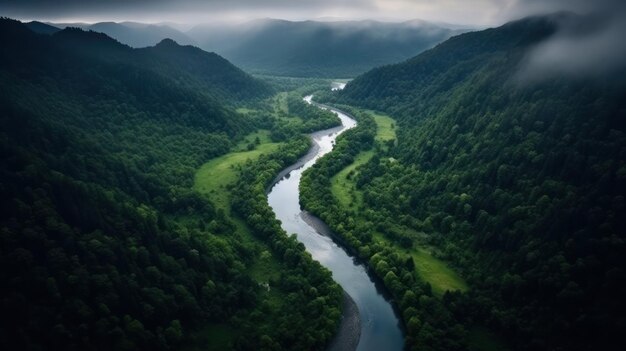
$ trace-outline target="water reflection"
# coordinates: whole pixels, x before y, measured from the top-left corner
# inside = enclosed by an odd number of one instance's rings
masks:
[[[346,130],[355,127],[357,122],[345,114],[331,109],[342,120],[342,126],[335,128],[330,132],[324,131],[312,134],[313,141],[319,146],[317,153],[300,167],[289,172],[278,182],[274,185],[268,195],[268,200],[278,219],[282,222],[282,226],[289,234],[295,233],[299,241],[303,243],[312,256],[333,273],[333,277],[354,300],[358,308],[361,318],[361,335],[357,350],[402,350],[404,342],[398,319],[392,308],[365,269],[357,260],[350,256],[327,236],[319,232],[325,230],[322,222],[303,211],[299,204],[299,193],[298,188],[302,172],[313,165],[318,158],[331,151],[337,136]],[[304,100],[310,103],[312,96],[307,96]],[[319,225],[315,225],[315,221],[319,221]],[[321,229],[316,230],[314,226]]]

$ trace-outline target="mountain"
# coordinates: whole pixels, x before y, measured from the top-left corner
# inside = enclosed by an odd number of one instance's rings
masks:
[[[123,43],[132,47],[139,48],[143,47],[154,46],[162,40],[168,38],[184,45],[195,45],[195,42],[184,33],[169,26],[163,25],[146,24],[133,22],[124,22],[120,23],[112,22],[100,22],[93,24],[57,24],[62,27],[77,27],[86,30],[90,30],[103,33]]]
[[[233,99],[246,100],[260,96],[267,96],[271,91],[267,84],[255,79],[222,57],[214,53],[210,53],[193,46],[182,46],[170,39],[165,39],[153,47],[149,47],[137,50],[141,55],[161,63],[167,63],[170,76],[187,74],[187,80],[192,81],[196,80],[214,89],[219,88],[224,99]]]
[[[36,21],[32,21],[24,24],[31,30],[36,33],[43,34],[53,34],[61,30],[60,28],[44,23]]]
[[[187,32],[203,49],[217,52],[241,67],[255,73],[275,75],[310,77],[352,77],[374,67],[405,60],[461,31],[453,30],[422,21],[411,21],[400,23],[387,23],[371,21],[321,22],[311,21],[295,22],[280,20],[267,19],[254,21],[241,25],[200,25]]]
[[[531,17],[486,30],[458,35],[405,62],[373,69],[351,81],[344,90],[328,97],[328,101],[379,110],[395,118],[397,125],[397,143],[351,175],[363,195],[363,215],[376,223],[385,220],[378,230],[403,226],[409,229],[385,232],[389,239],[404,245],[427,245],[457,268],[470,284],[470,290],[461,301],[452,302],[453,295],[444,296],[444,301],[460,323],[487,326],[505,338],[511,348],[521,350],[623,350],[623,329],[626,324],[626,259],[626,228],[624,199],[626,195],[626,82],[623,70],[609,75],[583,76],[560,74],[529,82],[518,76],[531,51],[552,39],[564,23],[585,30],[585,18],[565,13],[548,16]],[[432,327],[418,325],[414,334],[409,335],[410,342],[434,347]]]
[[[67,49],[93,59],[105,60],[112,64],[128,66],[143,70],[150,70],[160,75],[164,74],[175,78],[176,85],[188,87],[198,93],[206,94],[233,103],[251,98],[267,96],[270,92],[269,86],[253,78],[217,54],[205,52],[192,46],[182,46],[170,39],[163,40],[153,47],[134,49],[102,33],[74,28],[67,28],[52,36],[52,40],[58,47]]]
[[[261,337],[246,316],[258,306],[261,290],[248,271],[255,249],[234,235],[234,225],[217,212],[210,200],[192,190],[195,170],[212,158],[227,152],[236,140],[253,130],[251,121],[234,111],[233,104],[242,102],[239,92],[255,86],[259,91],[246,93],[246,99],[260,99],[272,92],[267,87],[215,55],[168,41],[149,49],[133,49],[105,35],[74,28],[47,35],[37,34],[18,21],[0,18],[0,229],[0,278],[3,282],[1,348],[6,349],[146,349],[165,350],[189,345],[193,331],[213,323],[227,323],[234,314],[252,343]],[[187,66],[174,63],[176,54]]]

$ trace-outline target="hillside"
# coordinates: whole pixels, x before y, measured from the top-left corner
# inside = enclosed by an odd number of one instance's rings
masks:
[[[51,25],[44,23],[36,21],[32,21],[24,24],[31,30],[36,33],[43,34],[53,34],[61,30],[61,29]]]
[[[294,22],[268,19],[254,21],[240,25],[226,25],[220,26],[200,25],[186,33],[195,39],[203,49],[217,52],[243,68],[254,73],[289,76],[343,78],[352,77],[376,66],[397,62],[411,57],[459,32],[422,21],[412,21],[400,23],[388,23],[372,21],[320,22],[312,21]]]
[[[87,31],[90,30],[97,32],[103,33],[125,44],[135,48],[140,48],[154,46],[162,40],[168,38],[184,45],[197,45],[194,40],[182,32],[167,25],[149,24],[130,22],[99,22],[94,24],[72,23],[65,23],[53,24],[61,28],[72,27],[77,27]]]
[[[194,190],[194,174],[205,163],[232,150],[248,134],[256,130],[258,120],[235,112],[233,105],[261,100],[272,90],[218,56],[167,41],[149,49],[132,49],[101,33],[68,28],[51,35],[36,34],[16,20],[0,19],[0,156],[0,278],[3,284],[0,342],[1,349],[128,350],[170,350],[184,347],[258,349],[263,345],[300,349],[321,349],[332,334],[338,319],[340,291],[326,272],[282,233],[274,233],[272,245],[287,250],[296,264],[288,264],[259,239],[215,206],[212,196]],[[304,152],[309,144],[301,137],[291,145],[274,145],[284,153]],[[278,155],[268,164],[280,166]],[[272,128],[272,119],[264,120],[266,127]],[[315,287],[315,296],[304,294]],[[261,286],[271,284],[271,293]],[[273,316],[260,321],[259,315]]]
[[[256,98],[269,96],[271,89],[266,84],[256,80],[217,54],[205,52],[192,46],[182,46],[170,39],[164,39],[155,46],[141,49],[133,49],[102,33],[86,31],[76,28],[67,28],[52,35],[51,40],[54,46],[60,50],[70,50],[78,55],[91,59],[108,62],[112,69],[121,70],[127,68],[132,70],[151,71],[157,76],[164,76],[173,77],[176,85],[190,89],[195,94],[202,94],[214,99],[221,99],[233,103]],[[138,84],[142,82],[127,74],[123,79],[133,80],[128,85]]]
[[[362,195],[364,209],[359,212],[382,229],[403,226],[411,230],[389,230],[383,234],[402,245],[428,245],[460,271],[471,287],[464,301],[448,306],[458,319],[467,326],[482,324],[505,336],[512,348],[523,350],[551,349],[556,350],[622,349],[621,331],[626,322],[626,305],[622,298],[626,290],[624,199],[626,192],[626,82],[622,71],[609,75],[589,77],[556,76],[534,82],[524,82],[517,74],[530,49],[551,37],[563,22],[583,21],[569,13],[550,16],[532,17],[487,30],[459,35],[405,62],[377,68],[355,79],[328,100],[383,111],[397,121],[397,144],[373,157],[351,177]]]

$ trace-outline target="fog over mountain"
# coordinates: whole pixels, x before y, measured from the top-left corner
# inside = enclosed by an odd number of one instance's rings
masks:
[[[373,21],[353,21],[331,22],[302,21],[298,22],[267,19],[252,21],[242,25],[231,26],[201,25],[195,27],[187,33],[205,50],[218,52],[236,64],[255,73],[297,76],[353,77],[377,66],[405,60],[464,30],[458,29],[454,30],[420,20],[416,20],[399,23],[388,23]]]
[[[556,35],[530,53],[520,74],[528,78],[546,76],[556,72],[560,74],[593,74],[609,72],[626,61],[626,46],[620,38],[626,22],[626,13],[623,1],[613,0],[586,1],[582,0],[444,0],[438,1],[416,0],[343,0],[339,1],[243,0],[229,1],[171,0],[95,1],[63,0],[52,2],[41,0],[26,0],[20,1],[0,0],[0,12],[7,16],[27,21],[62,23],[102,32],[130,46],[139,47],[154,45],[164,38],[170,38],[182,44],[191,44],[221,54],[246,69],[258,73],[301,76],[324,76],[351,77],[375,66],[402,61],[466,29],[497,26],[507,21],[530,15],[569,11],[588,16],[597,24],[584,30],[572,30],[567,23],[561,23]],[[353,62],[347,63],[344,58],[347,51],[353,53]],[[286,20],[263,20],[259,18],[274,18]],[[414,23],[415,17],[427,21]],[[432,23],[454,23],[446,25]]]
[[[52,23],[51,25],[58,28],[73,27],[77,27],[86,30],[90,30],[103,33],[123,43],[135,48],[152,46],[167,38],[173,40],[182,45],[197,45],[195,41],[190,38],[184,33],[167,25],[159,24],[149,24],[134,22],[123,22],[119,23],[113,22],[99,22],[94,24],[80,23]]]

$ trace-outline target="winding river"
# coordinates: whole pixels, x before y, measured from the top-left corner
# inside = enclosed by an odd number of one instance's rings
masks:
[[[318,261],[332,272],[334,280],[340,284],[347,295],[344,299],[344,312],[341,328],[329,349],[346,351],[355,349],[360,351],[379,350],[393,351],[403,349],[404,339],[399,319],[380,287],[368,273],[365,266],[349,255],[330,238],[332,234],[328,228],[321,220],[302,210],[299,204],[299,185],[302,172],[313,165],[319,158],[332,150],[335,140],[339,134],[356,126],[356,121],[346,114],[333,108],[328,108],[342,120],[342,126],[310,134],[315,144],[307,155],[281,173],[280,178],[271,189],[268,195],[268,201],[288,234],[295,233],[299,241],[303,243],[314,259]],[[311,104],[312,95],[304,99]],[[332,88],[343,88],[344,83]],[[312,103],[321,109],[326,107]]]

